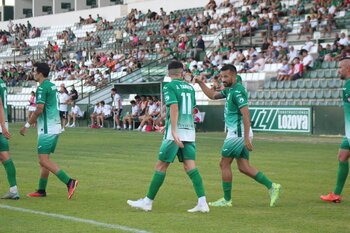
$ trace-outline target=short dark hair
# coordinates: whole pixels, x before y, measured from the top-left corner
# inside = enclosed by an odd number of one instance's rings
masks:
[[[183,69],[183,64],[181,62],[177,61],[173,61],[169,63],[168,66],[168,70],[179,69]]]
[[[112,88],[111,91],[116,92],[117,91],[116,88]]]
[[[130,103],[132,104],[136,104],[136,101],[135,100],[131,100]]]
[[[140,99],[140,97],[141,96],[137,95],[133,98],[136,100],[136,99]]]
[[[105,105],[105,102],[103,101],[99,102],[103,105]]]
[[[50,69],[47,63],[36,63],[35,62],[34,67],[38,68],[36,70],[37,73],[41,73],[45,78],[47,78],[50,72]]]
[[[230,64],[227,64],[223,66],[220,71],[225,71],[229,70],[234,73],[236,74],[237,72],[237,70],[235,66]]]

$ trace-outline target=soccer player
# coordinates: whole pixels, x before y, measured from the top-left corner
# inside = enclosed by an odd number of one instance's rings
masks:
[[[33,197],[46,197],[46,188],[50,172],[56,175],[68,188],[68,199],[71,199],[78,184],[77,180],[71,178],[56,164],[50,160],[50,154],[54,153],[55,149],[61,129],[59,110],[58,92],[56,86],[47,79],[50,69],[47,63],[36,63],[34,67],[34,79],[40,84],[36,92],[36,102],[37,106],[36,110],[26,124],[20,129],[20,134],[24,136],[28,128],[37,121],[38,137],[38,142],[37,146],[39,161],[41,168],[41,173],[39,183],[39,187],[37,191],[29,194],[26,196]]]
[[[209,206],[232,206],[231,194],[232,186],[232,176],[231,165],[234,159],[235,159],[240,172],[254,179],[259,183],[263,185],[269,190],[271,199],[270,202],[270,206],[274,206],[278,199],[281,188],[281,185],[273,183],[261,172],[249,164],[249,151],[252,151],[253,147],[252,142],[252,136],[253,136],[250,124],[250,118],[248,106],[248,96],[246,90],[241,84],[237,82],[237,72],[235,66],[231,65],[224,65],[221,70],[220,75],[223,83],[226,88],[220,92],[216,92],[208,88],[201,78],[196,77],[196,81],[200,86],[204,93],[211,99],[219,99],[226,98],[225,109],[224,113],[226,126],[228,130],[227,136],[222,147],[220,165],[222,176],[222,184],[224,195],[224,197],[214,202],[209,202]]]
[[[346,58],[339,63],[339,68],[338,72],[342,80],[346,80],[345,85],[343,89],[343,97],[345,120],[345,136],[342,141],[338,154],[338,169],[337,176],[336,185],[333,191],[327,195],[319,196],[324,201],[340,203],[342,199],[341,194],[347,178],[349,171],[350,144],[349,139],[350,141],[350,80],[349,82],[350,76],[350,58]]]
[[[2,79],[0,79],[0,136],[0,159],[5,169],[7,176],[8,181],[10,188],[9,192],[2,196],[1,199],[12,199],[16,200],[19,199],[19,195],[17,187],[16,178],[16,169],[14,164],[11,158],[10,159],[8,140],[12,137],[8,131],[7,110],[7,90],[6,85]]]
[[[146,197],[135,201],[128,200],[127,202],[130,206],[147,211],[151,211],[153,201],[165,178],[167,169],[177,156],[180,162],[183,162],[184,168],[191,180],[198,198],[198,204],[187,212],[210,212],[206,200],[204,188],[201,176],[195,164],[196,153],[195,142],[195,133],[194,122],[192,114],[195,103],[195,93],[193,87],[183,80],[183,64],[177,61],[172,61],[168,66],[168,73],[172,81],[164,86],[163,90],[164,98],[167,108],[166,128],[162,144],[160,148],[159,159],[155,167],[155,172]]]

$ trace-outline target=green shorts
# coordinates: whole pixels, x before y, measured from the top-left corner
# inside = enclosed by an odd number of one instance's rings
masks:
[[[223,145],[221,153],[223,157],[228,157],[235,158],[237,159],[242,157],[243,158],[249,160],[249,152],[247,148],[245,146],[244,138],[242,137],[239,137],[235,138],[226,138]]]
[[[4,137],[2,133],[0,133],[0,152],[2,152],[9,151],[9,147],[8,140]]]
[[[184,146],[184,148],[179,148],[177,144],[174,141],[170,140],[163,140],[163,141],[160,148],[159,156],[159,160],[164,162],[168,162],[170,163],[174,162],[176,155],[178,158],[179,162],[183,162],[185,160],[195,160],[196,158],[196,147],[195,142],[183,142]]]
[[[350,150],[350,146],[349,141],[347,137],[343,137],[342,144],[341,142],[340,149],[349,150]]]
[[[41,134],[39,135],[38,136],[38,144],[37,148],[38,150],[38,154],[47,154],[54,153],[57,143],[59,135],[57,134]]]

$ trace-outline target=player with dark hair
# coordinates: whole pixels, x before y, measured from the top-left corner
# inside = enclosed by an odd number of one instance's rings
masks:
[[[183,162],[184,168],[191,180],[198,198],[198,204],[187,212],[210,212],[206,200],[204,188],[201,176],[195,164],[196,154],[194,121],[192,113],[195,106],[195,93],[193,87],[183,80],[183,64],[177,61],[172,61],[168,66],[168,74],[172,81],[164,86],[163,91],[164,100],[167,108],[166,127],[162,144],[160,148],[158,163],[156,163],[155,172],[146,197],[135,201],[128,200],[127,202],[130,206],[147,211],[151,211],[153,201],[165,178],[167,169],[177,156],[180,162]]]
[[[240,172],[254,179],[261,184],[263,184],[270,192],[270,206],[274,206],[278,199],[281,188],[281,185],[273,183],[261,172],[249,164],[249,151],[253,150],[252,139],[253,135],[250,124],[250,118],[248,104],[248,95],[245,89],[241,84],[237,82],[237,71],[234,65],[224,65],[221,70],[220,75],[223,83],[226,88],[220,92],[216,92],[208,88],[201,78],[196,77],[195,81],[199,84],[204,93],[211,99],[219,99],[226,98],[225,109],[224,113],[226,126],[228,130],[227,136],[222,147],[220,165],[222,176],[222,185],[224,193],[224,197],[214,202],[209,203],[210,206],[232,206],[231,192],[232,188],[232,174],[231,165],[234,159],[235,159]]]

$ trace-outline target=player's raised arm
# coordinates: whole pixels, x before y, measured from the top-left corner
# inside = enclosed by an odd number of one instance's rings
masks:
[[[198,83],[205,95],[210,99],[212,99],[212,100],[225,98],[225,96],[221,94],[223,93],[217,92],[216,92],[207,87],[205,83],[203,81],[201,77],[195,77],[195,82]]]
[[[251,124],[250,119],[250,115],[249,111],[248,106],[243,106],[245,107],[240,108],[240,111],[242,115],[244,128],[244,135],[245,145],[249,151],[251,151],[253,150],[253,146],[249,137],[249,135]]]

